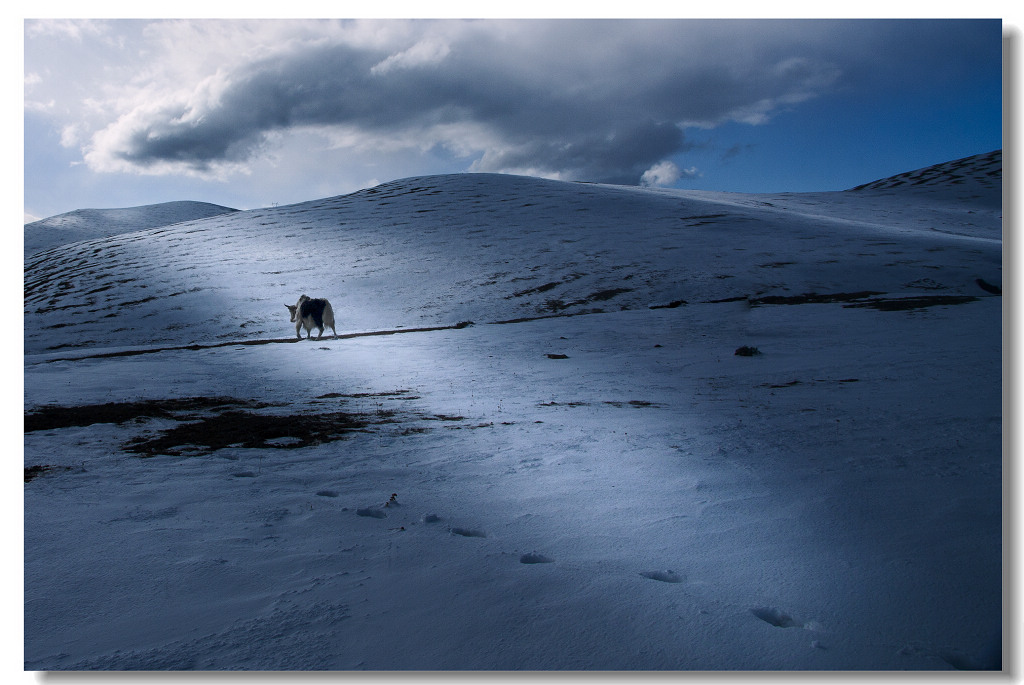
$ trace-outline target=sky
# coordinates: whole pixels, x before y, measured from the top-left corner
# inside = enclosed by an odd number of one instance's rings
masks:
[[[24,23],[24,209],[26,222],[82,208],[129,207],[176,200],[204,201],[245,210],[340,195],[399,178],[442,173],[499,172],[577,181],[747,192],[842,190],[886,176],[1002,147],[1002,25],[998,19],[919,20],[867,19],[694,19],[270,20],[26,19]]]

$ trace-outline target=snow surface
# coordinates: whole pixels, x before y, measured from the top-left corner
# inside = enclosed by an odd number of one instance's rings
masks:
[[[34,477],[25,484],[25,669],[30,670],[883,670],[999,668],[1002,617],[1001,480],[1001,208],[992,155],[980,155],[920,185],[897,183],[836,193],[754,195],[627,188],[484,174],[408,178],[342,197],[230,214],[62,245],[27,257],[25,273],[25,465]],[[284,306],[303,293],[332,300],[341,336],[298,342]]]
[[[231,208],[208,203],[189,201],[176,201],[130,208],[110,209],[81,209],[26,224],[24,228],[24,247],[26,256],[45,249],[80,240],[99,238],[196,219],[237,211]]]

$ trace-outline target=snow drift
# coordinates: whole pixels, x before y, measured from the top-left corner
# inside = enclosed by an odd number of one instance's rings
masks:
[[[630,669],[663,670],[999,668],[1001,637],[1001,160],[998,151],[838,193],[753,195],[632,188],[481,174],[410,178],[347,195],[277,208],[235,212],[56,245],[27,256],[25,272],[25,664],[29,670],[156,669]],[[332,300],[340,338],[296,342],[285,306],[304,293]]]

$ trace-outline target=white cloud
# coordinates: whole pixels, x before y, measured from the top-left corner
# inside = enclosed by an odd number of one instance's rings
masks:
[[[647,186],[670,186],[674,184],[684,177],[689,178],[695,178],[700,174],[695,166],[688,169],[683,170],[673,162],[668,160],[664,160],[654,165],[645,171],[641,177],[641,184]]]
[[[61,146],[67,148],[76,147],[84,142],[81,130],[81,126],[76,124],[69,124],[61,129],[60,142]]]
[[[377,75],[384,75],[395,69],[408,69],[420,66],[436,64],[442,61],[450,52],[450,47],[445,41],[434,38],[421,40],[411,47],[401,52],[391,55],[371,68],[371,73]]]
[[[81,19],[27,19],[25,23],[26,36],[32,38],[43,36],[55,36],[65,39],[80,41],[89,36],[97,36],[103,34],[107,28],[107,24],[101,20]]]

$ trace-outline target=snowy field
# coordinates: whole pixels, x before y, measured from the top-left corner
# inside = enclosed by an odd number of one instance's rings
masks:
[[[1001,154],[991,153],[837,193],[753,195],[626,188],[481,174],[404,179],[346,196],[178,222],[57,245],[25,256],[25,670],[942,670],[999,668],[1002,633],[1002,311]],[[297,341],[285,308],[303,293],[332,300],[340,337]]]

